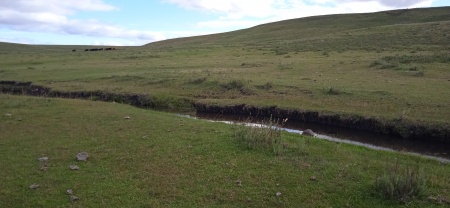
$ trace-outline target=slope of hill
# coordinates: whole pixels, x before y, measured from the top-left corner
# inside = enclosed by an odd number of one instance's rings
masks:
[[[389,47],[405,45],[411,43],[427,45],[450,46],[450,39],[447,34],[450,34],[450,7],[440,7],[438,8],[431,8],[398,10],[360,14],[347,14],[318,16],[288,20],[260,25],[247,29],[224,33],[193,37],[174,39],[152,43],[145,45],[148,47],[180,47],[214,45],[257,45],[261,47],[285,47],[284,44],[290,44],[289,50],[330,49],[338,49],[344,46],[356,48],[366,47]],[[295,43],[293,48],[291,43]]]

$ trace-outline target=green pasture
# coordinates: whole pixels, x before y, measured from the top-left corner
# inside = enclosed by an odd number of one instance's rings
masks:
[[[441,207],[450,197],[450,166],[440,162],[402,154],[371,150],[361,147],[313,139],[290,133],[282,132],[283,149],[277,153],[261,150],[250,150],[235,142],[236,126],[184,118],[176,115],[114,103],[19,96],[0,94],[0,162],[2,169],[0,176],[0,207],[269,207]],[[28,82],[61,91],[100,91],[121,94],[140,94],[149,96],[173,112],[185,110],[184,101],[223,105],[276,106],[280,108],[377,118],[381,120],[418,122],[448,128],[450,124],[450,7],[390,11],[368,14],[331,15],[290,20],[262,25],[243,30],[211,35],[168,40],[135,47],[120,47],[107,51],[83,51],[90,48],[104,48],[112,46],[65,46],[0,43],[0,80]],[[426,180],[426,188],[418,197],[401,202],[384,199],[374,188],[376,178],[389,171],[396,163],[405,168],[415,168]],[[75,162],[75,155],[81,151],[87,151],[91,157],[87,162]],[[49,156],[49,170],[40,171],[38,157]],[[73,189],[80,200],[71,205],[66,189]],[[28,187],[36,182],[42,186],[34,191]],[[68,168],[72,164],[78,165],[81,170],[73,171]]]
[[[35,46],[23,51],[14,51],[14,47],[6,52],[0,46],[0,76],[2,80],[28,81],[54,89],[68,91],[89,91],[96,90],[119,93],[135,93],[162,97],[191,98],[199,102],[222,104],[248,104],[258,106],[276,106],[283,108],[309,110],[388,118],[405,118],[430,122],[447,122],[450,115],[450,88],[449,53],[445,51],[414,51],[414,47],[407,51],[387,50],[382,52],[361,50],[353,51],[314,51],[294,52],[278,55],[274,51],[257,49],[245,46],[239,47],[195,47],[175,49],[154,49],[147,47],[121,47],[114,51],[85,52],[81,51],[71,52],[74,47],[54,46]],[[386,63],[386,57],[392,62],[398,55],[413,59],[408,63]],[[431,61],[423,63],[418,60],[421,56],[430,57]],[[433,60],[433,56],[444,56],[444,60]]]
[[[450,24],[449,7],[402,10],[363,14],[332,15],[297,19],[262,25],[243,30],[212,35],[168,40],[137,47],[114,47],[118,50],[89,52],[83,50],[89,48],[98,48],[103,46],[49,46],[0,43],[0,80],[28,81],[58,90],[73,91],[85,91],[96,90],[121,93],[134,93],[174,99],[189,98],[199,102],[221,104],[248,104],[256,106],[276,106],[280,108],[320,111],[342,114],[350,114],[391,119],[409,119],[414,121],[448,123],[450,115],[450,53]]]
[[[0,176],[0,207],[299,207],[442,207],[437,199],[450,197],[449,165],[440,162],[402,154],[374,150],[304,137],[297,134],[283,132],[281,138],[286,146],[276,154],[262,150],[250,150],[238,144],[234,138],[236,126],[186,118],[172,114],[136,108],[122,104],[77,100],[54,99],[32,97],[0,95],[0,140],[2,172]],[[426,180],[426,189],[417,197],[404,202],[384,199],[374,188],[376,178],[385,173],[394,163],[404,167],[417,168]],[[75,155],[83,150],[91,156],[84,162],[76,162]],[[37,159],[44,156],[49,158],[47,171],[40,170],[40,163]],[[79,200],[71,204],[66,189],[72,189]],[[80,170],[69,170],[71,164],[79,165]],[[40,184],[38,189],[29,189],[30,184]]]

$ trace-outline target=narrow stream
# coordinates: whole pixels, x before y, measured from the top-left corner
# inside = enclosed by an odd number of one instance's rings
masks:
[[[295,121],[288,120],[281,128],[281,129],[289,132],[301,134],[305,129],[312,129],[316,134],[316,138],[337,142],[356,145],[378,150],[402,152],[408,154],[412,154],[434,159],[447,163],[450,163],[450,144],[444,142],[430,141],[410,140],[384,135],[363,131],[318,124]],[[245,124],[250,126],[261,125],[253,122],[254,121],[260,121],[265,118],[251,118],[252,122],[248,122],[250,118],[233,115],[219,115],[203,113],[197,113],[194,117],[190,116],[185,116],[187,117],[197,119],[203,119],[215,122],[222,122],[231,124],[238,123]]]

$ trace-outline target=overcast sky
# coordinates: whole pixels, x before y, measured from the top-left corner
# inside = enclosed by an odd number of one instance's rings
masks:
[[[172,38],[199,35],[229,31],[246,28],[264,23],[288,19],[327,14],[371,12],[396,9],[424,7],[450,6],[450,0],[0,0],[0,42],[10,42],[32,44],[91,45],[141,45],[151,42]]]

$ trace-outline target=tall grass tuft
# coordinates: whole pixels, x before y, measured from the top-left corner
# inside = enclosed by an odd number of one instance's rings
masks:
[[[282,132],[280,127],[288,120],[284,119],[280,125],[279,121],[271,118],[269,120],[263,121],[259,124],[253,125],[249,125],[250,121],[243,124],[237,125],[234,134],[236,140],[247,148],[250,149],[264,150],[268,150],[278,155],[279,155],[284,147],[282,143]]]
[[[393,166],[388,168],[385,173],[381,176],[377,177],[375,184],[375,188],[380,195],[387,199],[392,200],[397,200],[401,202],[405,202],[410,200],[415,197],[420,196],[421,192],[422,194],[426,188],[426,180],[420,169],[418,165],[414,168],[408,167],[401,168],[398,162]]]

